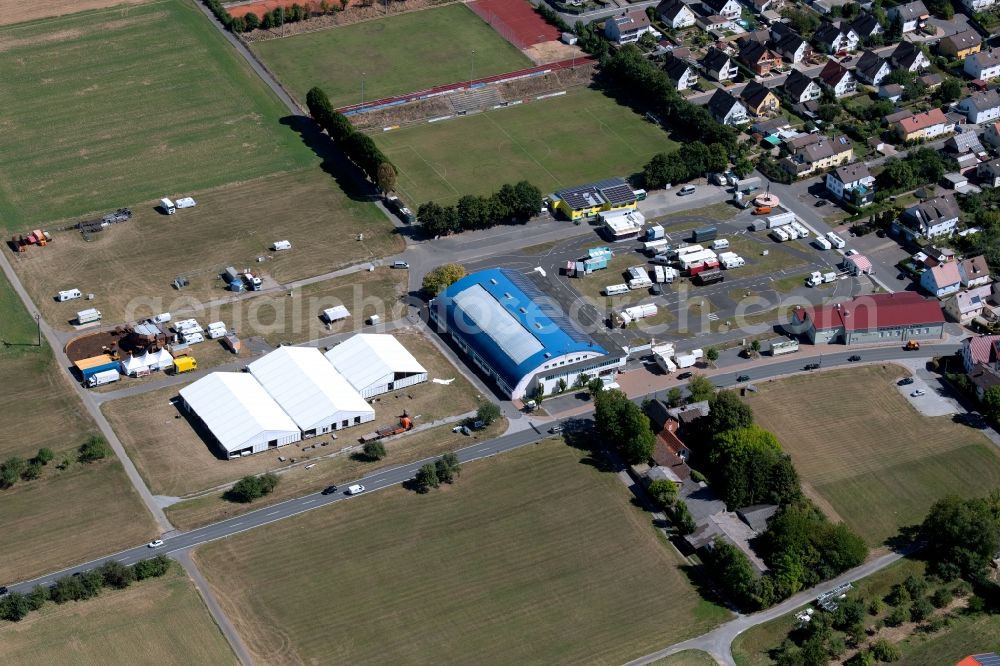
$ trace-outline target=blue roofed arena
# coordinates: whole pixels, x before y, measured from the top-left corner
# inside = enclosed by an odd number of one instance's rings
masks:
[[[578,329],[554,300],[544,295],[527,276],[506,269],[490,269],[468,275],[450,286],[429,304],[430,319],[471,359],[473,364],[497,384],[501,393],[515,400],[533,396],[540,387],[546,395],[553,393],[562,378],[571,387],[582,373],[589,378],[601,376],[613,378],[624,362],[624,354],[611,354],[588,335]]]

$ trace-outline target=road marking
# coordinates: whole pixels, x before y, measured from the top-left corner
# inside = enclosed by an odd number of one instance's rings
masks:
[[[720,318],[718,314],[716,313],[708,313],[707,317],[709,321],[716,321]]]
[[[265,514],[265,516],[271,516],[280,513],[280,511],[275,511]]]
[[[304,499],[303,504],[307,504],[311,503],[315,501],[315,499],[308,499],[310,500],[305,500]]]

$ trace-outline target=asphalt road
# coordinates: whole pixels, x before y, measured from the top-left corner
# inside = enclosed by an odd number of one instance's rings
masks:
[[[337,493],[326,496],[315,493],[273,505],[186,532],[175,532],[167,537],[163,546],[156,549],[139,546],[26,581],[10,585],[11,590],[27,592],[36,584],[50,585],[59,577],[96,568],[110,559],[129,564],[158,553],[171,553],[223,538],[294,516],[319,507],[355,499],[345,494],[344,489],[353,483],[364,484],[367,493],[402,483],[413,477],[420,466],[435,459],[428,458],[416,462],[378,471],[371,475],[343,484]],[[739,374],[750,374],[751,381],[800,372],[805,364],[814,360],[793,354],[786,357],[762,357],[753,370],[728,371],[724,369],[707,373],[719,387],[734,385]],[[487,441],[475,443],[456,451],[460,461],[466,463],[522,447],[544,439],[548,434],[534,427]],[[850,348],[821,356],[822,367],[849,365],[848,357],[856,354],[862,356],[862,363],[916,357],[913,352],[905,352],[898,346],[866,349]],[[924,345],[919,354],[921,358],[954,353],[958,347],[952,344]],[[589,413],[567,420],[584,421],[590,418]],[[644,396],[636,396],[634,400],[639,401]]]

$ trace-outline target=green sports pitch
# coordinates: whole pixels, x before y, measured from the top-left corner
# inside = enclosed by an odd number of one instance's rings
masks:
[[[437,86],[505,73],[533,66],[531,61],[464,5],[454,4],[306,34],[256,43],[251,47],[300,102],[311,87],[318,86],[324,89],[335,107],[402,94]]]
[[[506,183],[527,179],[546,192],[614,176],[626,177],[641,170],[654,154],[677,146],[660,127],[593,89],[577,88],[563,95],[496,110],[434,123],[428,123],[377,134],[372,137],[399,169],[397,189],[416,205],[431,200],[441,203],[452,203],[465,194],[488,194]]]
[[[0,227],[20,232],[30,225],[138,203],[317,163],[316,158],[297,136],[278,122],[289,113],[191,1],[163,0],[142,5],[89,12],[0,28]]]

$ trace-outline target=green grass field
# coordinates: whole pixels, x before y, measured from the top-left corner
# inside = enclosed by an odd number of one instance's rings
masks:
[[[994,445],[981,433],[951,421],[950,417],[924,417],[915,410],[894,386],[895,380],[909,373],[899,366],[887,365],[825,372],[759,384],[760,392],[749,398],[759,424],[774,432],[793,460],[806,490],[836,520],[842,519],[873,546],[896,534],[899,528],[921,522],[933,502],[949,493],[965,496],[980,495],[1000,483],[1000,458]]]
[[[654,154],[676,146],[661,129],[597,91],[589,88],[577,88],[565,95],[437,123],[409,127],[372,136],[378,144],[399,168],[398,189],[416,204],[431,200],[451,204],[464,194],[488,194],[504,183],[527,179],[546,192],[613,176],[628,176],[640,170]]]
[[[469,9],[459,3],[286,38],[255,43],[252,48],[297,99],[304,103],[306,92],[315,85],[324,88],[335,108],[361,102],[361,82],[364,77],[364,100],[371,100],[413,92],[437,86],[514,71],[532,66],[532,62]]]
[[[188,665],[192,664],[233,665],[238,663],[225,639],[213,621],[194,586],[178,565],[163,577],[141,582],[119,591],[103,591],[100,597],[81,602],[72,602],[62,605],[46,604],[41,611],[32,613],[19,623],[0,623],[0,665],[21,666],[28,664],[73,664],[79,666]]]
[[[553,440],[465,466],[457,483],[422,496],[400,488],[385,490],[201,547],[194,554],[225,608],[259,663],[556,663],[620,663],[706,630],[728,617],[727,611],[702,601],[679,568],[680,559],[652,528],[649,516],[631,504],[629,492],[616,477],[583,463],[581,452]]]
[[[163,195],[177,196],[199,189],[317,163],[317,159],[295,133],[278,124],[287,111],[193,4],[180,0],[164,0],[127,8],[108,9],[0,28],[0,109],[0,156],[0,228],[21,231],[26,225],[146,203],[151,206]]]

